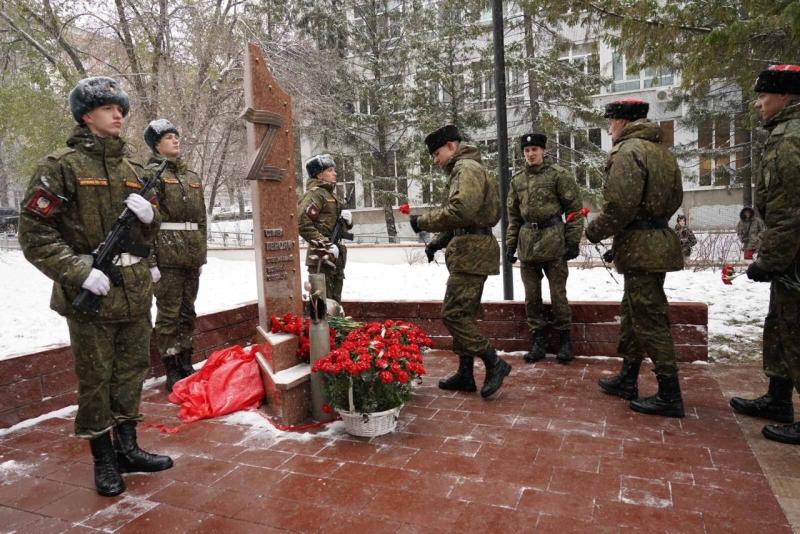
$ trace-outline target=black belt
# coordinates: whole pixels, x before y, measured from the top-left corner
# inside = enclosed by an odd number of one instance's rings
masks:
[[[558,225],[559,224],[563,224],[563,219],[559,216],[553,216],[549,218],[539,222],[525,222],[524,226],[525,225],[534,230],[542,229]]]
[[[492,229],[489,227],[466,227],[453,230],[453,236],[474,235],[492,235]]]
[[[668,219],[659,219],[649,218],[647,219],[638,219],[633,221],[626,226],[624,230],[640,230],[661,229],[665,229],[669,228]]]

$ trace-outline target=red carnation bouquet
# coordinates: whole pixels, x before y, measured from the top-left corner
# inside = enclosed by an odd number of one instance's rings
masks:
[[[299,339],[298,342],[297,354],[298,358],[305,362],[310,362],[310,341],[309,337],[310,319],[304,319],[300,316],[289,313],[286,313],[281,319],[273,315],[270,320],[270,330],[274,333],[287,333],[297,335]],[[335,346],[337,332],[332,327],[329,332],[330,338],[330,346]]]
[[[412,394],[411,382],[425,373],[422,355],[423,348],[431,346],[431,340],[421,328],[409,322],[388,320],[381,323],[375,322],[365,324],[351,331],[344,339],[340,346],[313,364],[312,371],[324,373],[325,378],[325,390],[331,406],[339,410],[366,413],[380,412],[400,406],[409,400]],[[353,407],[351,411],[350,394],[351,387]]]
[[[576,212],[569,212],[566,217],[566,222],[571,222],[577,218],[583,218],[587,217],[590,212],[589,208],[585,207]]]

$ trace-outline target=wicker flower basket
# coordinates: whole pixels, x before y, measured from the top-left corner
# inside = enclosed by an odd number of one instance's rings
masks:
[[[382,412],[366,413],[362,413],[342,410],[338,410],[344,423],[345,429],[351,435],[366,437],[371,437],[383,435],[395,431],[397,423],[402,405]]]

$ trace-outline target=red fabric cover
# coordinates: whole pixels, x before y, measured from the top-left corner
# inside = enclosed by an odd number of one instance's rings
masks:
[[[754,251],[752,250],[744,250],[744,259],[748,260],[752,260],[753,259]]]
[[[258,365],[255,359],[255,352],[246,352],[237,345],[215,352],[210,356],[201,370],[177,382],[168,398],[170,402],[181,405],[178,415],[184,423],[223,415],[245,409],[258,407],[265,395]]]

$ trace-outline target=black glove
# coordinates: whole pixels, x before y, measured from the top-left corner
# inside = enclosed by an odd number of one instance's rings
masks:
[[[428,243],[425,247],[425,253],[427,257],[428,261],[428,263],[432,262],[434,260],[435,254],[439,249],[440,248],[431,243]]]
[[[418,225],[417,221],[418,217],[418,215],[410,215],[409,218],[410,223],[412,230],[416,233],[418,233],[422,231]]]
[[[602,254],[602,260],[606,263],[612,263],[614,259],[614,254],[613,249],[609,249]]]
[[[568,261],[576,258],[580,255],[579,244],[577,243],[567,243],[565,246],[565,251],[563,255],[563,259]]]
[[[754,281],[759,282],[770,282],[773,278],[774,274],[766,271],[760,266],[758,261],[757,261],[750,264],[748,268],[746,273],[748,278]]]
[[[515,254],[517,249],[513,248],[508,248],[506,251],[506,258],[507,260],[510,264],[514,264],[517,260],[517,258]]]

